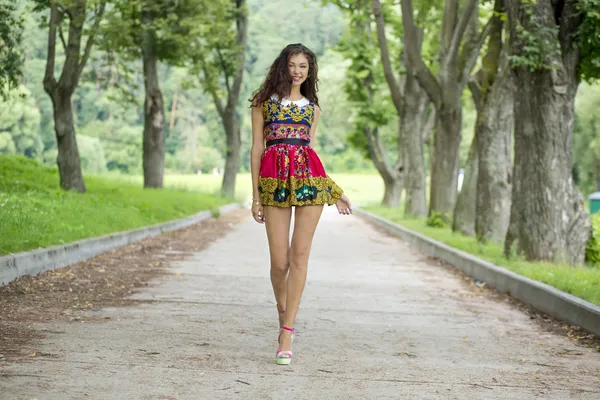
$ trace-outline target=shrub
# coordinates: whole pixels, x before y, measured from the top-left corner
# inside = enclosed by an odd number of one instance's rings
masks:
[[[591,265],[600,266],[600,213],[596,213],[591,216],[592,226],[591,233],[586,246],[585,255],[585,262]]]
[[[426,225],[430,227],[439,228],[443,228],[448,226],[449,224],[449,217],[441,212],[438,212],[435,211],[431,212],[426,221]]]

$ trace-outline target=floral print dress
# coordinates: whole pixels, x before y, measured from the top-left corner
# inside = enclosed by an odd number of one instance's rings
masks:
[[[260,199],[263,205],[270,206],[288,207],[295,206],[334,204],[343,193],[342,189],[327,175],[321,161],[313,148],[308,145],[291,144],[286,142],[269,145],[269,141],[279,139],[302,139],[310,143],[310,131],[315,113],[315,105],[304,98],[297,102],[288,101],[284,100],[280,102],[272,97],[263,104],[264,131],[264,137],[267,142],[267,146],[262,156],[259,177],[259,187]]]

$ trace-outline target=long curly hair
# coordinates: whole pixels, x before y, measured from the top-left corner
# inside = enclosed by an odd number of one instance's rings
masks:
[[[317,95],[318,87],[318,67],[316,54],[301,43],[287,45],[272,64],[264,81],[259,89],[255,91],[249,100],[252,107],[259,107],[272,96],[276,95],[280,100],[289,96],[291,90],[292,78],[289,73],[288,66],[289,59],[293,56],[299,54],[304,54],[307,59],[309,64],[307,79],[302,83],[300,88],[301,94],[314,104],[318,106],[318,99]]]

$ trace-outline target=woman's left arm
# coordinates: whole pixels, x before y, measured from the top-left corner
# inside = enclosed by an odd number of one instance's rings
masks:
[[[317,127],[319,118],[321,112],[319,106],[315,105],[314,108],[314,115],[313,120],[310,131],[310,147],[314,147],[315,140],[317,131]]]

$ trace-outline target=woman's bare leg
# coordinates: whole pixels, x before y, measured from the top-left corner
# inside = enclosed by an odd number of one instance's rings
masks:
[[[265,223],[269,245],[271,265],[270,276],[278,309],[286,310],[286,290],[289,267],[289,239],[291,220],[291,207],[285,208],[266,206],[264,208]],[[279,325],[283,325],[283,317],[286,315],[279,313]]]
[[[290,250],[290,271],[287,286],[287,293],[286,312],[284,316],[284,325],[290,328],[293,328],[307,276],[307,266],[313,238],[318,223],[323,210],[323,205],[318,205],[314,206],[303,206],[295,208],[295,217],[294,230]],[[291,350],[291,332],[283,330],[281,335],[280,350]]]

